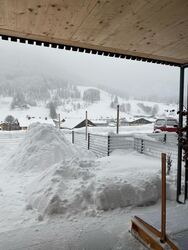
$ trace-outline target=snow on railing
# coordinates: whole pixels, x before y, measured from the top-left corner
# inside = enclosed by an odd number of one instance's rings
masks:
[[[160,135],[148,134],[142,135],[144,134],[138,134],[134,136],[132,135],[120,135],[114,134],[104,135],[88,133],[87,141],[85,137],[85,133],[81,132],[76,132],[72,131],[72,142],[81,147],[90,150],[99,157],[110,155],[114,150],[121,149],[134,149],[139,152],[148,155],[155,157],[160,157],[161,153],[165,153],[171,156],[171,159],[176,162],[177,160],[177,139],[175,134],[171,135],[170,134],[166,136],[166,141],[161,139],[164,137],[164,134]]]
[[[108,155],[108,145],[109,141],[108,136],[103,135],[91,134],[89,132],[88,137],[88,149],[90,150],[94,153],[99,157],[102,157]]]
[[[100,156],[98,157],[110,155],[114,150],[119,149],[127,149],[134,148],[134,140],[132,136],[128,135],[117,135],[115,134],[105,135],[88,133],[87,140],[86,142],[85,137],[85,133],[77,132],[72,131],[72,143],[73,143],[82,147],[86,149],[86,148],[90,150],[98,156]]]
[[[164,132],[160,133],[148,133],[147,135],[157,140],[158,141],[163,142],[169,144],[173,144],[171,145],[177,144],[177,140],[178,138],[177,133],[173,132],[167,133],[169,132]]]
[[[134,144],[134,140],[133,137],[132,137],[128,135],[111,135],[110,138],[110,153],[115,150],[118,149],[128,149],[133,148]]]
[[[166,153],[166,154],[171,156],[171,158],[173,161],[177,161],[177,143],[173,145],[172,145],[158,141],[154,141],[135,137],[134,140],[134,149],[141,153],[155,157],[159,158],[161,155],[161,153]]]

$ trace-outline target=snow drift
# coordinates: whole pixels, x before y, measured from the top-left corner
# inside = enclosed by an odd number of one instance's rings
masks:
[[[28,187],[28,207],[32,208],[36,208],[41,216],[47,215],[58,214],[62,214],[66,213],[73,214],[79,212],[89,207],[87,206],[92,203],[92,185],[90,180],[93,176],[89,168],[93,168],[96,162],[80,160],[75,158],[76,159],[62,161],[54,165],[50,168],[45,171]]]
[[[149,157],[145,157],[136,152],[129,151],[122,154],[116,153],[111,156],[96,161],[88,160],[81,160],[79,157],[71,160],[65,160],[58,163],[43,172],[28,188],[28,207],[37,209],[42,219],[45,215],[64,214],[70,215],[85,211],[88,214],[93,216],[97,215],[99,210],[104,211],[117,208],[121,208],[129,206],[145,206],[157,202],[160,196],[160,180],[158,160],[154,160]],[[138,164],[139,160],[143,160],[143,164]]]
[[[88,157],[88,153],[86,154],[84,150],[79,150],[66,139],[63,133],[52,125],[47,124],[33,123],[29,128],[23,141],[21,142],[16,150],[10,158],[8,164],[8,169],[15,170],[20,172],[27,171],[41,171],[48,168],[54,164],[62,160],[67,159],[71,159],[75,157],[84,156]]]
[[[39,219],[42,219],[45,215],[62,214],[71,215],[82,212],[89,214],[93,216],[97,215],[99,210],[103,211],[130,206],[145,206],[157,202],[160,196],[160,160],[152,158],[131,150],[124,151],[118,150],[112,153],[111,156],[102,158],[97,160],[90,151],[81,149],[71,144],[64,135],[63,132],[50,125],[44,124],[33,124],[29,129],[24,139],[20,144],[10,159],[8,165],[9,169],[26,174],[29,170],[36,176],[33,182],[27,186],[26,190],[27,196],[27,209],[36,209],[39,214]]]

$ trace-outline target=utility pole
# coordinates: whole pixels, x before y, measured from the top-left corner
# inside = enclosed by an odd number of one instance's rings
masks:
[[[60,114],[59,112],[58,117],[58,124],[60,130],[61,127]]]
[[[85,140],[87,140],[88,126],[88,115],[86,110],[85,117]]]
[[[116,133],[119,134],[119,105],[117,105],[117,126]]]

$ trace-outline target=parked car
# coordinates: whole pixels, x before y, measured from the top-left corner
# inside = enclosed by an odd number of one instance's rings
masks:
[[[178,123],[177,119],[173,118],[159,118],[161,119],[157,119],[154,124],[154,133],[165,132],[165,131],[168,132],[175,132],[177,131]]]

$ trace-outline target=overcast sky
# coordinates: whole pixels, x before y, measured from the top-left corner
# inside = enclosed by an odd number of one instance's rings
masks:
[[[137,97],[140,96],[171,96],[173,97],[178,96],[179,72],[179,68],[155,64],[139,62],[129,60],[86,54],[82,53],[35,46],[10,42],[0,40],[0,53],[1,59],[0,74],[7,74],[7,72],[20,72],[24,74],[51,75],[61,77],[70,82],[81,84],[86,84],[91,86],[103,85],[121,91],[126,94]]]

